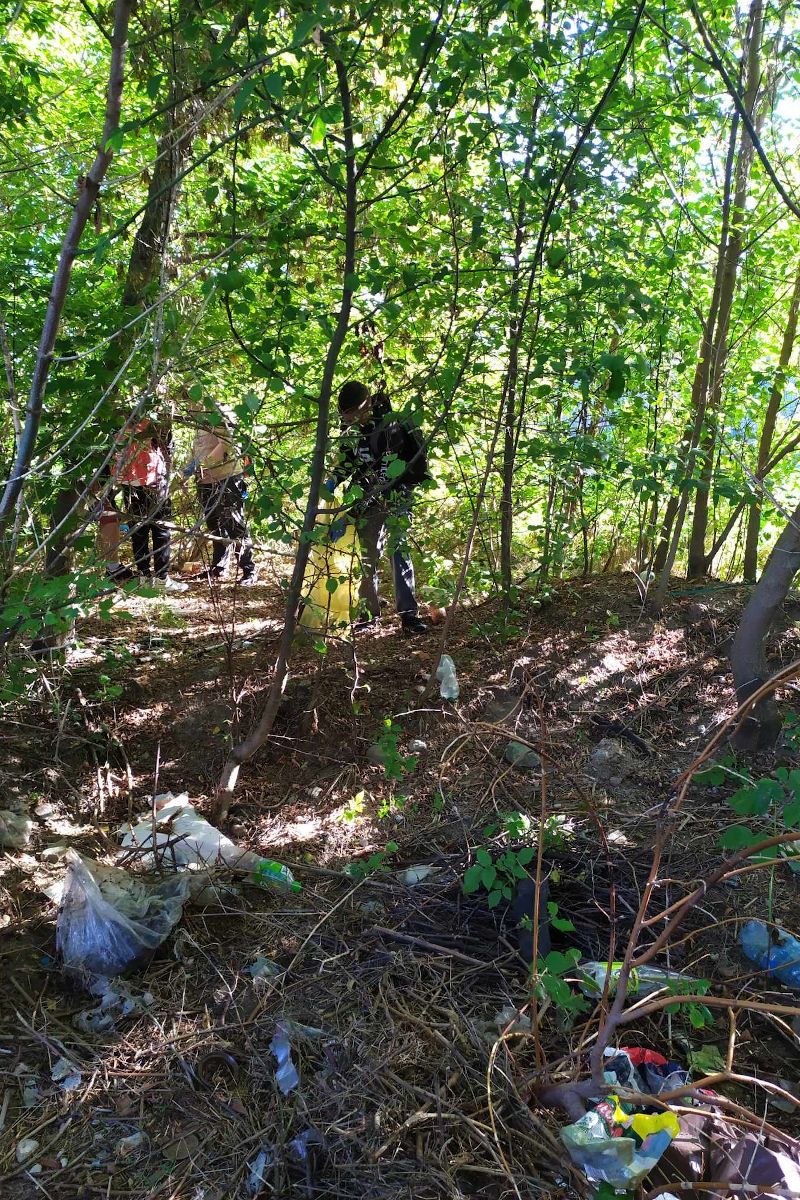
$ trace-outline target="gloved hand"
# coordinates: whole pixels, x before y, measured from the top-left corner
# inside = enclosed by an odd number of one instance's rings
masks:
[[[330,543],[335,543],[343,537],[347,526],[347,522],[345,517],[341,516],[334,522],[329,527],[328,539]]]

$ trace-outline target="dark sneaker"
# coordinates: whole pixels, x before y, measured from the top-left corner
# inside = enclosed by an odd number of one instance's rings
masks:
[[[120,565],[114,568],[106,567],[106,577],[115,582],[126,582],[136,578],[135,573],[126,566]]]
[[[425,634],[429,631],[429,626],[417,616],[406,616],[402,618],[402,631],[405,636],[411,636]]]
[[[356,619],[353,623],[353,631],[357,633],[378,627],[380,623],[380,617],[368,614],[364,614]]]
[[[252,586],[258,583],[258,574],[254,571],[250,573],[243,575],[240,581],[241,586]]]

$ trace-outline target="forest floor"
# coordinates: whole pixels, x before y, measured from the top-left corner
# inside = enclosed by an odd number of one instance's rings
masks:
[[[260,754],[243,768],[227,832],[238,842],[289,865],[304,887],[298,894],[241,885],[221,906],[191,909],[152,961],[125,980],[132,1010],[98,1033],[80,1017],[97,1002],[64,981],[55,954],[56,907],[42,890],[65,874],[58,846],[113,863],[121,824],[149,808],[153,790],[184,792],[207,816],[228,743],[249,727],[263,700],[281,626],[280,593],[273,578],[246,590],[194,581],[184,596],[120,596],[111,621],[87,620],[56,679],[39,687],[0,733],[0,806],[25,798],[37,823],[28,848],[0,858],[0,1189],[5,1200],[110,1197],[217,1200],[223,1197],[568,1197],[592,1192],[570,1164],[557,1135],[566,1118],[536,1100],[546,1064],[580,1062],[581,1029],[555,1002],[542,1004],[536,1040],[519,1028],[497,1041],[531,996],[504,905],[490,913],[485,892],[463,894],[462,875],[480,847],[492,854],[533,842],[541,812],[543,775],[512,768],[502,756],[514,731],[544,753],[550,898],[575,932],[553,932],[553,946],[597,959],[609,955],[609,880],[617,889],[616,945],[619,956],[650,862],[659,807],[734,704],[725,649],[747,592],[742,589],[678,584],[660,621],[643,614],[632,575],[562,583],[542,608],[523,597],[514,613],[495,600],[458,612],[448,646],[462,686],[457,702],[419,702],[435,636],[402,641],[392,618],[356,639],[357,675],[350,644],[333,644],[324,656],[300,644],[274,734]],[[737,947],[738,920],[767,912],[768,873],[756,872],[708,893],[672,954],[671,966],[710,980],[714,994],[792,997],[776,983],[757,976]],[[666,852],[659,899],[682,896],[720,862],[719,836],[736,818],[726,803],[734,782],[720,787],[693,786]],[[736,1068],[800,1092],[797,1032],[769,1015],[743,1012],[737,1021]],[[697,1031],[684,1016],[658,1013],[635,1024],[625,1043],[653,1048],[684,1064],[705,1047],[727,1051],[730,1027],[725,1011],[716,1010],[713,1025]],[[794,930],[800,925],[798,877],[781,864],[768,877],[775,920]],[[724,1093],[788,1132],[798,1123],[759,1088],[740,1083]],[[284,1095],[276,1085],[272,1038],[285,1021],[300,1084]],[[600,779],[589,758],[615,719],[640,740],[622,736],[612,775]],[[777,662],[800,656],[800,635],[789,618],[770,648]],[[247,972],[261,955],[279,969],[271,978]],[[36,1138],[37,1149],[20,1164],[16,1149],[23,1138]],[[62,1056],[76,1068],[65,1082],[51,1079]],[[408,882],[407,867],[433,868],[420,882]],[[776,765],[773,757],[751,766],[757,778]],[[366,756],[382,736],[384,765]]]

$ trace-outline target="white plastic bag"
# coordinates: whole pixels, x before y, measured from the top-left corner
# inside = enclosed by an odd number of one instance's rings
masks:
[[[177,875],[151,883],[130,875],[123,870],[82,858],[71,849],[65,857],[67,872],[61,891],[56,934],[56,946],[67,970],[85,980],[92,977],[106,979],[120,974],[130,967],[149,958],[180,920],[186,898],[193,881],[189,875]]]
[[[143,816],[136,825],[121,828],[123,847],[149,850],[143,861],[170,867],[190,867],[222,865],[250,876],[253,883],[263,887],[277,886],[297,891],[301,885],[295,882],[289,868],[239,846],[208,822],[191,804],[185,792],[177,796],[168,793],[155,797],[155,829],[152,816]]]
[[[136,825],[123,827],[122,845],[126,848],[144,848],[157,851],[154,856],[161,865],[184,866],[225,864],[230,867],[237,866],[247,870],[258,861],[258,856],[238,846],[208,822],[191,804],[185,792],[177,796],[167,793],[156,797],[155,804],[156,813],[155,836],[152,816],[142,817]]]

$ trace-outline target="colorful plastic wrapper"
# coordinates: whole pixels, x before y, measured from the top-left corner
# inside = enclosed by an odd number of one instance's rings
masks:
[[[632,1189],[651,1171],[680,1130],[678,1119],[672,1111],[662,1109],[650,1111],[621,1099],[617,1093],[612,1092],[600,1100],[578,1121],[560,1131],[561,1138],[573,1162],[593,1182],[605,1182],[616,1188]],[[657,1094],[688,1083],[690,1075],[678,1065],[655,1052],[636,1048],[613,1050],[605,1066],[604,1077],[609,1085],[651,1094]]]

